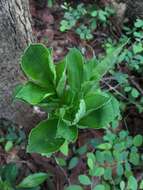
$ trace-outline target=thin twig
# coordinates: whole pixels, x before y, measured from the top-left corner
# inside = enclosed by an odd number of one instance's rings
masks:
[[[64,169],[58,164],[57,163],[55,156],[53,156],[54,160],[56,164],[64,175],[68,183],[68,185],[71,185],[70,179],[68,177]]]
[[[128,101],[129,101],[129,99],[121,93],[115,88],[113,87],[109,84],[103,80],[101,81],[106,84],[109,88],[109,91],[113,91],[112,90],[122,97],[124,99]]]
[[[143,90],[139,85],[134,79],[134,77],[131,77],[129,78],[131,82],[142,95],[143,95]]]

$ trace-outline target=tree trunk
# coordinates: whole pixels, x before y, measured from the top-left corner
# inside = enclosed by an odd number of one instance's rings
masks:
[[[126,15],[131,21],[135,21],[138,17],[139,18],[143,19],[143,0],[128,0],[127,3]]]
[[[33,40],[30,19],[29,7],[28,0],[0,0],[0,118],[3,118],[11,120],[16,123],[20,125],[27,126],[31,125],[35,119],[33,117],[32,109],[27,105],[20,103],[16,103],[12,101],[12,92],[15,86],[25,79],[19,68],[20,57],[25,47]]]

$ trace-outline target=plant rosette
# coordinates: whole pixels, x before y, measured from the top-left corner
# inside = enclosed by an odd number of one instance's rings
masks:
[[[111,122],[118,118],[120,114],[118,100],[109,93],[103,91],[100,87],[100,81],[105,73],[115,65],[117,56],[121,51],[124,45],[120,45],[107,55],[100,62],[96,59],[86,60],[77,48],[72,48],[64,59],[54,64],[52,56],[52,50],[47,48],[41,44],[31,44],[25,51],[23,57],[22,55],[21,67],[28,80],[25,84],[18,86],[15,91],[15,98],[23,101],[33,106],[37,106],[48,112],[48,119],[42,121],[34,128],[30,132],[27,150],[29,152],[36,152],[42,154],[47,154],[55,152],[61,149],[65,144],[69,145],[69,142],[75,142],[78,136],[78,128],[83,129],[87,128],[98,129],[108,127]]]

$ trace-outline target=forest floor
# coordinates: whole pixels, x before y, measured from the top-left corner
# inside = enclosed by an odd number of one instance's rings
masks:
[[[30,0],[30,9],[32,17],[33,29],[33,33],[38,42],[44,43],[48,47],[52,47],[54,54],[54,59],[57,61],[64,57],[64,56],[71,47],[78,47],[79,49],[83,49],[86,53],[86,57],[91,58],[93,54],[98,55],[104,52],[103,44],[106,39],[110,36],[118,41],[122,33],[122,26],[118,26],[115,19],[111,19],[111,25],[105,28],[99,27],[97,31],[96,29],[93,34],[94,36],[93,40],[88,41],[80,39],[78,35],[73,32],[75,31],[62,32],[59,30],[61,18],[63,14],[62,8],[56,4],[51,8],[41,4],[36,3],[34,0]],[[23,128],[20,129],[22,132],[19,131],[19,129],[15,129],[11,132],[6,131],[5,127],[11,128],[15,128],[16,126],[10,122],[5,120],[0,122],[0,134],[5,135],[15,135],[20,136],[20,144],[13,147],[11,151],[6,152],[0,144],[0,163],[8,163],[11,161],[18,163],[22,168],[21,172],[18,178],[18,182],[19,181],[30,172],[35,172],[39,171],[48,172],[50,176],[48,182],[45,182],[41,190],[63,190],[64,185],[70,183],[74,183],[76,180],[76,176],[86,169],[85,156],[84,154],[81,154],[77,165],[71,170],[69,169],[66,173],[66,168],[65,170],[57,164],[55,159],[44,157],[37,154],[26,154],[25,148],[27,143],[26,141],[25,134],[28,135]],[[120,128],[126,129],[127,126],[132,135],[143,134],[143,114],[141,113],[139,114],[135,106],[130,105],[124,113],[124,121],[120,123]],[[74,148],[71,145],[71,150],[68,157],[65,157],[59,153],[56,154],[61,158],[64,158],[68,164],[73,157],[77,158],[77,154],[72,149],[82,147],[90,140],[95,138],[99,140],[103,136],[104,132],[103,130],[95,131],[97,130],[85,130],[80,132],[78,140]],[[138,82],[138,78],[139,77],[135,76],[136,86],[142,82]],[[126,72],[126,67],[121,69]],[[89,147],[89,150],[92,150],[92,147]]]

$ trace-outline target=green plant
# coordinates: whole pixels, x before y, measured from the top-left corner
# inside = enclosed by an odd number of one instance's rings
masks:
[[[143,27],[143,20],[139,19],[137,19],[134,24],[132,28],[127,27],[125,26],[123,27],[124,31],[124,35],[122,35],[120,40],[123,40],[125,38],[131,38],[130,44],[127,45],[129,45],[128,48],[124,49],[124,50],[121,55],[120,54],[119,61],[120,63],[124,61],[127,65],[130,70],[132,71],[136,71],[137,73],[141,73],[143,69],[142,66],[143,58],[142,54],[143,50],[142,40],[143,40],[142,36],[143,32],[142,33]]]
[[[85,39],[89,40],[93,38],[92,32],[87,26],[83,25],[79,26],[76,30],[76,32],[80,37],[80,38],[84,40]]]
[[[28,152],[37,152],[42,154],[46,154],[54,152],[60,149],[63,152],[67,152],[69,142],[73,142],[77,139],[78,133],[78,129],[91,128],[96,129],[108,127],[111,122],[118,118],[120,114],[118,101],[109,93],[106,93],[100,89],[100,81],[105,73],[113,66],[116,61],[117,56],[124,46],[122,45],[118,47],[99,62],[94,58],[90,60],[86,60],[77,49],[74,48],[70,50],[67,56],[61,61],[59,63],[53,64],[52,55],[52,50],[40,44],[33,44],[27,48],[22,58],[21,66],[29,81],[25,84],[17,88],[15,97],[29,103],[29,104],[38,106],[45,109],[48,113],[48,119],[41,122],[32,130],[29,136],[28,149],[27,147]]]
[[[80,4],[76,6],[78,7],[75,9],[68,5],[69,4],[64,4],[63,8],[65,11],[64,17],[60,24],[61,24],[60,29],[60,31],[64,32],[71,29],[75,26],[77,21],[83,16],[86,14],[86,9],[84,8],[84,4]]]
[[[78,180],[81,185],[75,185],[69,186],[66,190],[72,189],[76,188],[80,190],[83,187],[90,186],[92,190],[100,190],[98,189],[105,190],[137,190],[143,188],[142,183],[143,185],[143,180],[138,180],[136,176],[137,167],[141,167],[143,159],[140,152],[140,148],[143,143],[143,139],[142,135],[137,135],[134,137],[130,136],[128,131],[121,130],[118,135],[110,130],[107,130],[105,135],[104,135],[101,143],[97,143],[94,151],[86,153],[87,157],[87,162],[88,170],[87,174],[81,174],[78,176]]]
[[[19,174],[19,172],[17,166],[13,163],[11,163],[1,167],[0,170],[0,189],[5,190],[36,190],[40,190],[40,185],[48,178],[48,174],[44,173],[35,173],[30,175],[26,177],[20,182],[17,184],[16,185],[16,180]]]
[[[48,7],[52,7],[54,3],[54,0],[47,0]]]
[[[60,30],[61,32],[65,32],[72,29],[79,35],[81,39],[87,40],[91,40],[93,37],[93,32],[97,27],[97,26],[101,24],[101,25],[106,26],[108,23],[108,19],[114,14],[114,10],[110,7],[106,7],[105,9],[102,9],[93,5],[90,5],[86,6],[82,3],[76,6],[78,7],[74,8],[66,4],[63,7],[65,11],[64,17],[63,18],[60,24]],[[88,23],[87,21],[88,19]]]
[[[143,110],[143,103],[142,94],[140,89],[138,85],[135,81],[135,77],[130,75],[130,74],[125,73],[114,70],[113,72],[112,70],[112,78],[117,84],[112,88],[114,93],[118,98],[122,100],[122,102],[125,106],[126,107],[131,104],[135,106],[138,110],[141,113]]]
[[[121,102],[125,102],[125,105],[131,104],[135,105],[139,112],[143,112],[143,103],[142,92],[142,88],[140,84],[140,81],[142,77],[143,65],[143,59],[142,52],[143,54],[142,38],[143,22],[141,19],[137,19],[134,24],[132,28],[124,27],[123,33],[124,31],[124,33],[119,40],[120,42],[126,40],[124,39],[130,38],[130,41],[118,57],[118,67],[111,71],[111,77],[117,84],[112,89],[117,96],[123,101]],[[108,54],[114,47],[117,42],[112,40],[113,39],[108,39],[108,40],[105,45],[105,49]]]
[[[23,129],[20,128],[11,122],[7,120],[1,119],[0,126],[0,145],[2,145],[7,153],[9,151],[16,145],[18,145],[24,143],[24,141],[26,137],[25,133],[24,133]]]

